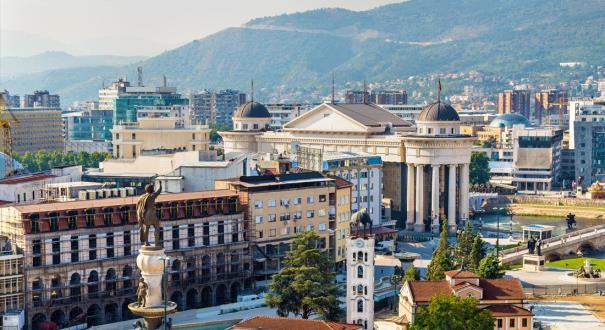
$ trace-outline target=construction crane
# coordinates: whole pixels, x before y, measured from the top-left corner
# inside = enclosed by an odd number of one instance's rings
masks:
[[[566,108],[569,106],[569,102],[567,97],[558,96],[558,102],[551,103],[548,105],[558,106],[559,127],[560,126],[564,126],[563,122],[564,116],[564,108]],[[550,114],[548,118],[550,124]],[[568,108],[568,112],[569,114],[569,110]]]
[[[6,102],[4,93],[0,93],[0,126],[1,132],[2,145],[0,145],[0,152],[4,153],[4,174],[6,178],[13,175],[15,170],[14,167],[14,162],[12,156],[12,143],[11,124],[17,122],[17,121],[13,114],[8,109]]]

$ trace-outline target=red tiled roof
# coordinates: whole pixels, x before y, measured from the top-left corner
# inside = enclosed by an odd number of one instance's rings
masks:
[[[0,206],[13,203],[14,202],[4,200],[0,200]]]
[[[525,299],[525,295],[522,288],[521,283],[518,279],[488,279],[490,280],[481,279],[479,284],[483,289],[483,300],[520,300]]]
[[[464,287],[471,286],[477,288],[479,288],[479,286],[473,284],[465,281],[458,283],[452,287],[455,289],[459,289]]]
[[[493,305],[487,308],[492,314],[495,317],[500,317],[521,316],[533,316],[534,314],[528,310],[514,305]]]
[[[361,329],[361,326],[350,324],[339,323],[320,320],[314,320],[295,318],[280,317],[260,316],[256,316],[240,322],[232,327],[233,330],[295,330],[357,330]]]
[[[453,270],[443,273],[447,276],[451,278],[478,278],[478,277],[475,273],[467,271],[461,270]]]
[[[89,208],[99,208],[120,205],[134,205],[138,200],[139,196],[132,196],[128,197],[110,198],[101,199],[52,203],[36,204],[22,204],[13,206],[22,213],[43,212]],[[236,192],[229,190],[210,190],[208,191],[191,192],[168,194],[160,194],[155,202],[165,202],[209,198],[232,197],[238,196]]]
[[[327,177],[328,177],[335,180],[336,184],[336,187],[339,188],[352,187],[353,185],[352,183],[344,179],[337,176],[331,175],[327,175]]]
[[[479,285],[483,290],[483,296],[482,300],[521,300],[526,299],[520,283],[519,279],[495,279],[487,280],[481,279]],[[433,296],[441,294],[452,294],[453,290],[448,281],[444,280],[440,281],[417,281],[409,282],[412,297],[416,303],[428,303]]]
[[[27,182],[36,181],[42,180],[55,177],[54,175],[51,175],[43,173],[38,173],[21,177],[7,178],[0,180],[0,184],[11,185],[23,183]]]
[[[372,228],[372,234],[375,235],[380,235],[397,233],[397,230],[388,227],[380,226],[382,227],[378,227]]]
[[[447,281],[441,280],[443,281],[416,281],[406,282],[410,284],[410,289],[412,296],[414,303],[428,303],[433,296],[441,294],[448,295],[452,294],[452,289]]]

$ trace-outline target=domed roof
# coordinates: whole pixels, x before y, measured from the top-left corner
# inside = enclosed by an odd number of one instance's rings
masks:
[[[455,109],[451,105],[447,104],[438,101],[428,105],[424,107],[419,116],[417,121],[460,121],[459,115]]]
[[[525,126],[531,126],[531,124],[527,118],[520,114],[516,113],[507,113],[505,114],[501,114],[492,120],[490,124],[491,127],[505,127],[509,128],[517,124],[521,124]]]
[[[234,118],[271,118],[271,115],[265,106],[257,102],[247,102],[239,107],[234,114]]]

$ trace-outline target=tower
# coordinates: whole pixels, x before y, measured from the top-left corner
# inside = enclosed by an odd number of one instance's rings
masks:
[[[351,235],[347,240],[347,286],[346,290],[347,294],[346,300],[347,310],[347,323],[361,325],[365,329],[373,329],[374,315],[374,247],[375,241],[371,231],[372,221],[365,208],[353,214],[352,219]],[[369,227],[369,233],[366,232],[366,227]],[[360,227],[363,223],[363,231]]]

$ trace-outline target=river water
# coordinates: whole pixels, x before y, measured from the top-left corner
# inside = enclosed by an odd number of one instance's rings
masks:
[[[553,236],[557,236],[565,232],[567,226],[564,218],[532,216],[520,216],[514,215],[511,222],[511,216],[500,216],[500,231],[502,235],[510,232],[512,223],[512,231],[514,236],[520,236],[521,234],[522,226],[533,224],[548,225],[555,226],[553,232]],[[483,222],[483,230],[486,231],[492,232],[496,231],[498,216],[493,214],[476,216],[476,220],[481,218]],[[577,229],[581,229],[591,227],[596,225],[605,224],[605,221],[601,219],[576,219],[576,223]]]

